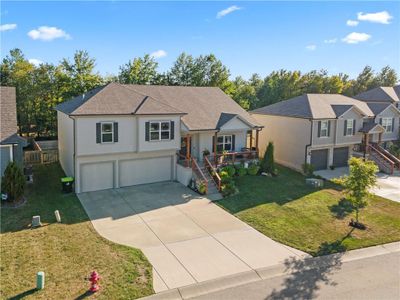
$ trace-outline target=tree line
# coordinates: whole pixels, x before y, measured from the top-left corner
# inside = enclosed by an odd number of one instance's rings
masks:
[[[325,70],[315,70],[304,73],[298,71],[280,70],[272,72],[263,78],[258,74],[254,74],[248,79],[239,76],[231,80],[229,68],[224,65],[214,54],[201,55],[196,57],[185,53],[180,54],[168,71],[159,73],[157,61],[148,54],[141,57],[136,57],[120,67],[117,75],[102,76],[95,71],[96,61],[85,51],[80,50],[75,52],[72,60],[64,58],[58,64],[42,63],[36,66],[28,61],[20,49],[13,49],[3,60],[0,65],[1,85],[8,86],[15,86],[17,90],[17,106],[18,122],[20,134],[39,136],[57,136],[57,119],[54,107],[60,103],[109,82],[119,82],[125,84],[142,84],[196,86],[212,86],[219,87],[245,109],[249,110],[284,100],[306,93],[336,93],[352,96],[361,92],[380,86],[392,86],[396,84],[398,77],[394,69],[387,66],[376,72],[368,65],[354,80],[347,75],[342,73],[331,75]]]

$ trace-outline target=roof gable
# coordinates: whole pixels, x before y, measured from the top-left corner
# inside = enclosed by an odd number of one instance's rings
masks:
[[[379,87],[372,89],[359,94],[353,97],[356,99],[367,102],[389,102],[391,103],[400,101],[399,100],[399,96],[396,90],[398,87],[392,88],[394,87]]]

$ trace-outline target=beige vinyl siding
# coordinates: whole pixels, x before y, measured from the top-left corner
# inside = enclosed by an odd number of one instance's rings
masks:
[[[251,114],[261,125],[266,126],[259,132],[259,145],[260,155],[263,156],[265,152],[267,145],[271,140],[274,144],[275,150],[274,154],[277,162],[286,166],[299,170],[301,170],[301,165],[304,164],[306,155],[305,148],[310,143],[311,127],[311,123],[309,119],[294,118],[282,116],[276,116],[256,114]]]
[[[59,158],[60,164],[62,168],[67,176],[74,176],[74,135],[73,120],[67,115],[57,110],[58,135],[58,142]]]
[[[400,127],[399,120],[399,115],[392,106],[391,108],[386,109],[376,116],[375,121],[377,123],[379,123],[379,119],[387,117],[394,118],[394,125],[393,132],[389,133],[386,132],[382,134],[382,141],[388,141],[395,140],[399,138],[399,125]]]
[[[336,145],[347,144],[354,144],[361,143],[362,139],[362,133],[359,132],[363,125],[363,119],[361,115],[353,109],[350,109],[350,110],[337,120],[337,126]],[[345,120],[349,120],[352,119],[356,121],[355,131],[355,135],[344,135],[344,132]]]
[[[328,137],[318,137],[318,122],[323,120],[313,120],[313,132],[312,145],[315,146],[325,146],[334,144],[335,140],[336,124],[336,120],[332,119],[328,121],[330,121],[330,132]]]

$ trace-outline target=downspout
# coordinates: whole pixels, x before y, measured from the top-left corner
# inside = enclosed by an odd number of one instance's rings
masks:
[[[308,149],[311,145],[312,146],[313,129],[313,121],[314,120],[310,119],[309,120],[311,124],[310,136],[310,140],[309,145],[308,143],[305,147],[305,164],[307,164]]]
[[[76,177],[76,120],[70,116],[68,117],[71,118],[73,122],[73,172],[75,179]],[[76,187],[76,182],[75,185]]]

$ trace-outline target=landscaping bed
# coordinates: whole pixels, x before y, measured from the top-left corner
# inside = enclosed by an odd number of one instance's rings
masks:
[[[88,296],[87,291],[90,284],[85,278],[95,269],[101,276],[100,284],[101,289],[93,298],[116,299],[130,299],[143,297],[153,293],[152,284],[152,267],[140,250],[112,243],[102,238],[96,233],[78,199],[74,194],[62,194],[60,179],[64,175],[58,163],[44,166],[39,166],[34,169],[35,177],[34,183],[27,186],[26,195],[27,203],[19,208],[1,209],[1,287],[0,298],[5,298],[60,299],[71,299]],[[36,275],[37,271],[44,271],[46,276],[45,289],[40,291],[35,291]],[[27,229],[33,215],[40,215],[43,226],[36,229]],[[59,210],[62,218],[62,223],[57,223],[54,214],[54,210]]]
[[[309,253],[314,256],[322,255],[397,241],[400,241],[400,204],[377,196],[372,196],[368,205],[360,212],[360,220],[367,225],[367,230],[358,230],[347,225],[354,216],[354,212],[350,204],[343,200],[343,194],[337,186],[331,183],[327,182],[323,188],[315,188],[305,184],[305,177],[301,174],[292,170],[278,166],[279,177],[253,176],[235,177],[235,183],[238,188],[238,193],[220,200],[218,204],[259,231],[277,241]]]

